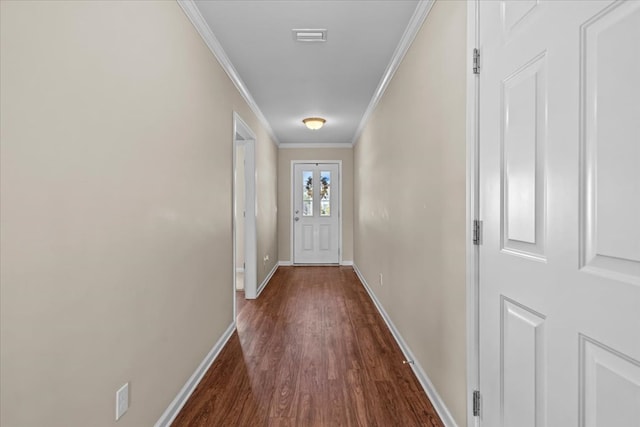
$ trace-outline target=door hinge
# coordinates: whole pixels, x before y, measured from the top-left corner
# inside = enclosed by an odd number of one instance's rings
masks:
[[[473,225],[473,244],[476,245],[481,245],[482,243],[482,221],[478,220],[474,220]]]
[[[480,74],[480,54],[478,49],[474,47],[473,54],[473,73],[476,74]]]
[[[473,393],[473,416],[476,417],[480,416],[480,391],[478,390],[474,390]]]

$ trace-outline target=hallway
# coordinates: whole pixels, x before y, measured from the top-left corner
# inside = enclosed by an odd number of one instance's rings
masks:
[[[402,363],[403,355],[351,267],[280,267],[258,300],[240,300],[237,321],[237,330],[224,348],[174,422],[172,426],[338,426],[442,426],[441,422],[408,365]]]
[[[466,168],[467,44],[468,3],[424,0],[277,2],[144,1],[98,2],[29,2],[0,0],[0,152],[0,391],[0,425],[70,427],[90,425],[94,427],[169,427],[211,364],[214,372],[195,393],[176,425],[436,425],[434,407],[445,426],[462,427],[471,422],[467,370],[466,280],[467,218]],[[295,263],[292,162],[341,163],[336,196],[340,209],[331,208],[341,222],[337,237],[340,268],[288,268]],[[239,142],[255,148],[249,181],[255,184],[255,238],[244,249],[254,259],[236,257],[238,208],[234,205],[237,165],[233,155]],[[233,310],[235,269],[245,266],[245,283],[264,290],[257,301],[248,301],[237,319]],[[250,86],[241,61],[248,46],[257,46],[258,64],[249,71],[269,81]],[[414,362],[411,370],[359,281],[364,283]],[[298,42],[292,30],[308,27],[328,29],[327,43]],[[241,29],[248,42],[223,48],[225,29]],[[310,131],[301,121],[314,115],[327,119],[324,128]],[[271,107],[288,109],[283,116],[261,100],[261,88],[277,95]],[[279,76],[286,86],[278,91],[270,79]],[[287,102],[283,97],[298,94],[302,102]],[[203,14],[224,22],[209,26]],[[288,55],[268,54],[270,47]]]

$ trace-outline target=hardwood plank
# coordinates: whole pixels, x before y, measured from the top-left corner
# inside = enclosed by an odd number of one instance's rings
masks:
[[[351,267],[280,267],[258,300],[241,300],[237,308],[237,330],[204,377],[174,422],[172,426],[277,426],[281,427],[318,426],[422,426],[439,427],[443,425],[409,367],[402,364],[403,356],[381,317]],[[237,299],[243,298],[243,293],[237,293]]]

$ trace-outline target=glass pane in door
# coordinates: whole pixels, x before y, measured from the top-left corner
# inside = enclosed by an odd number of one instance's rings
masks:
[[[331,202],[330,198],[331,182],[331,171],[321,171],[320,178],[320,216],[331,216]]]
[[[302,182],[303,186],[302,191],[303,191],[302,204],[302,216],[313,216],[313,171],[302,171]]]

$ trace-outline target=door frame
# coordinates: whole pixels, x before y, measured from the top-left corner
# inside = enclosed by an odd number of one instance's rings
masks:
[[[479,322],[479,246],[473,244],[474,220],[480,220],[479,214],[480,210],[479,163],[479,100],[480,96],[479,75],[473,73],[474,61],[474,48],[480,49],[479,30],[479,0],[468,0],[467,5],[467,47],[466,140],[467,163],[466,182],[467,205],[466,214],[466,323],[467,334],[467,427],[476,427],[480,426],[480,417],[473,416],[473,391],[480,390],[479,377],[479,351],[480,345]]]
[[[256,136],[251,129],[234,110],[233,117],[232,160],[233,164],[232,173],[233,188],[232,193],[233,204],[232,209],[232,231],[233,251],[232,264],[233,278],[232,282],[233,290],[233,302],[234,322],[236,317],[236,285],[235,281],[236,273],[236,232],[237,228],[236,219],[236,182],[235,178],[237,170],[237,148],[242,145],[245,150],[245,165],[244,169],[245,177],[245,214],[244,237],[245,266],[244,275],[244,290],[246,299],[255,299],[257,295],[257,241],[256,218],[256,178],[255,155]]]
[[[297,164],[338,164],[339,194],[338,201],[339,205],[338,212],[338,231],[339,235],[338,244],[338,265],[342,265],[343,259],[343,252],[342,217],[342,196],[343,192],[342,173],[342,160],[292,160],[290,166],[290,210],[289,214],[290,230],[290,254],[291,264],[295,266],[295,256],[294,235],[295,231],[293,210],[294,210],[295,166]]]

